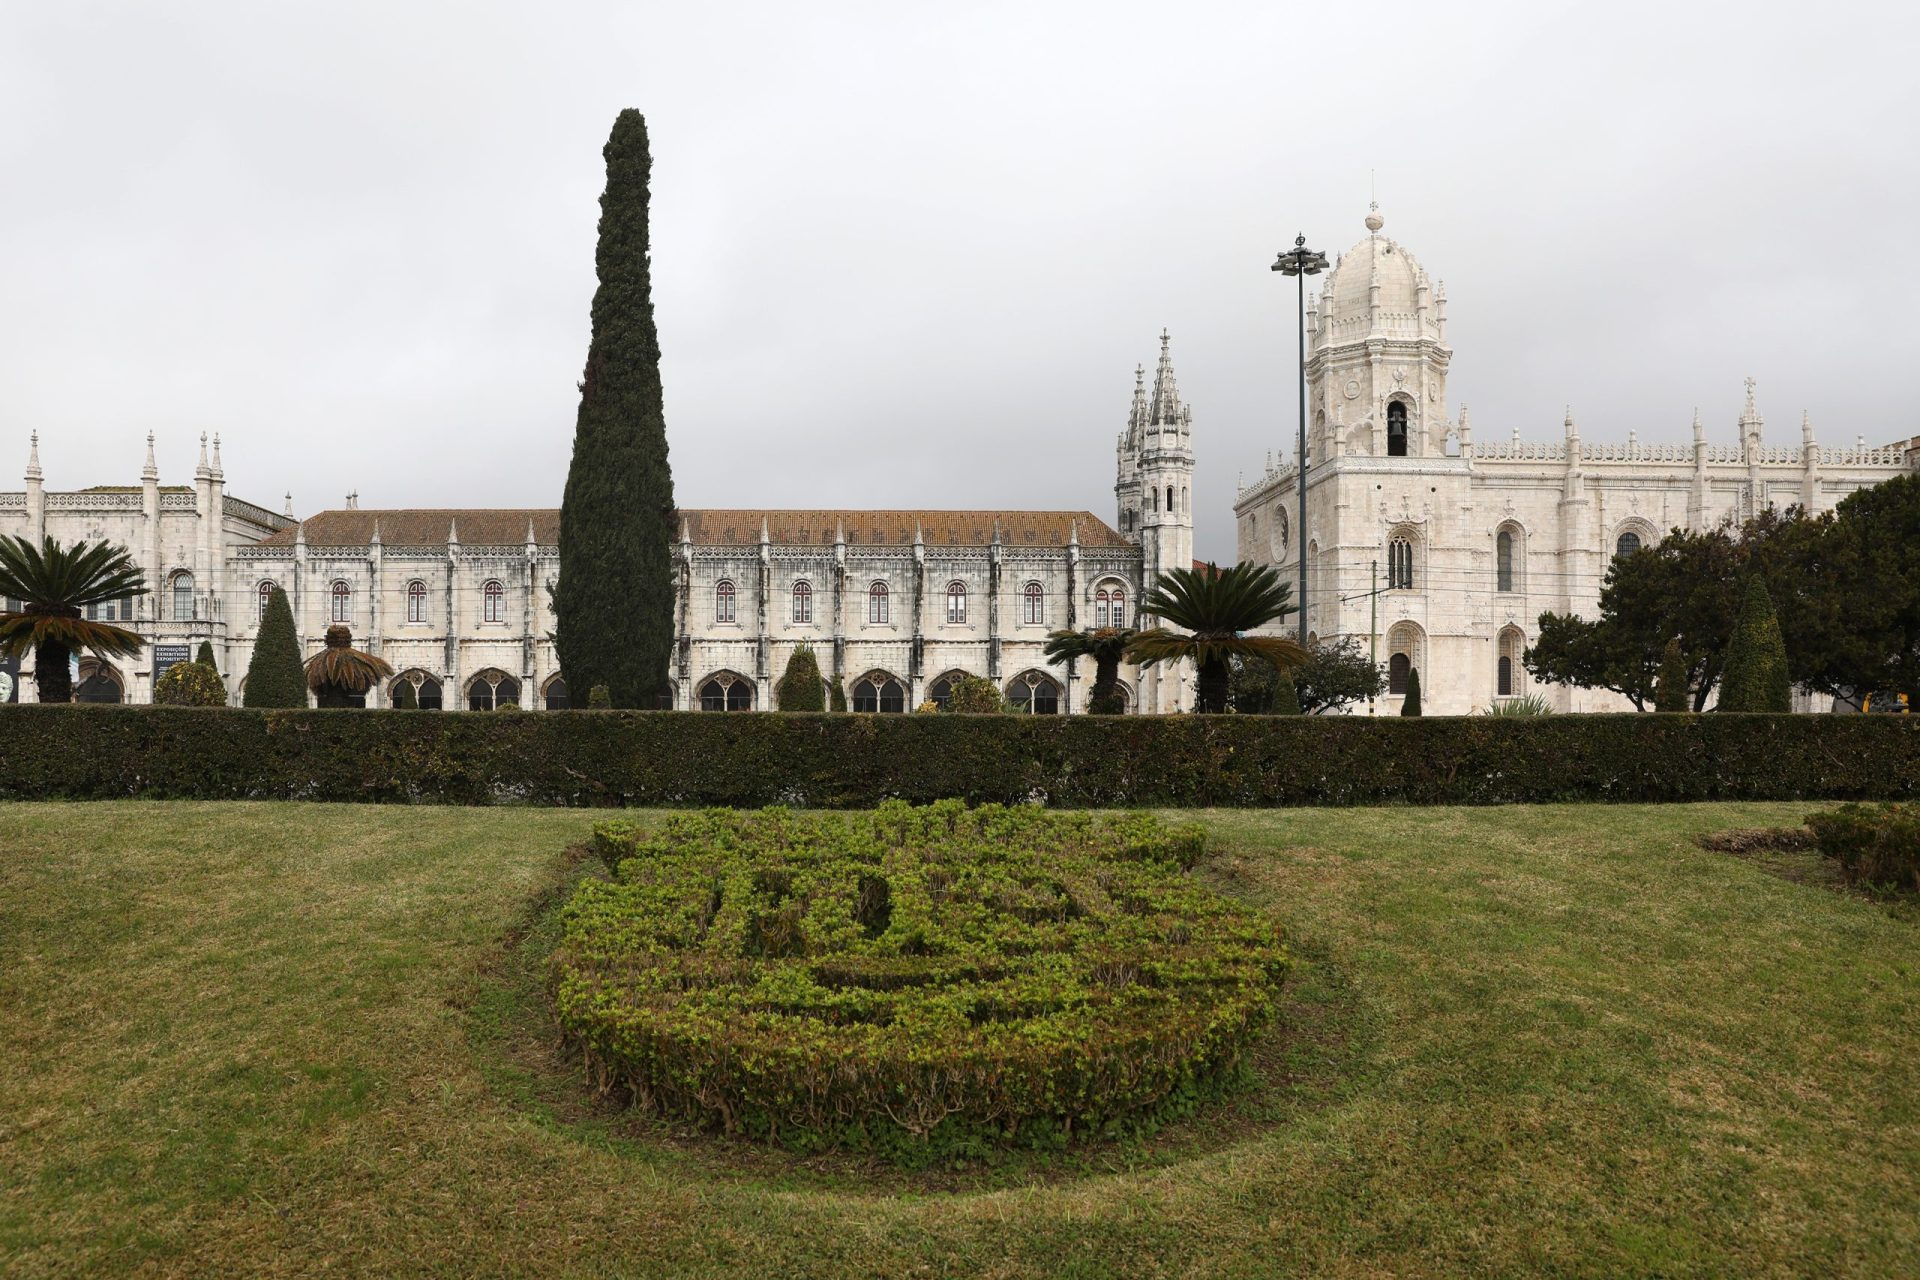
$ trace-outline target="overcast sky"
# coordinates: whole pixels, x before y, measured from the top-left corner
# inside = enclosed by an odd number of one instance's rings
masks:
[[[1479,436],[1557,439],[1570,401],[1587,440],[1685,440],[1697,404],[1714,440],[1733,442],[1745,375],[1756,376],[1770,442],[1796,442],[1803,407],[1826,443],[1883,442],[1919,433],[1908,376],[1919,348],[1920,23],[1911,4],[1492,5],[900,4],[94,4],[3,1],[0,31],[0,487],[14,487],[36,427],[50,487],[137,482],[144,434],[157,432],[163,481],[190,481],[200,431],[221,432],[230,493],[307,515],[358,489],[364,506],[556,505],[564,481],[588,329],[602,144],[619,108],[642,109],[652,132],[654,287],[677,498],[686,506],[1087,507],[1111,522],[1114,449],[1138,362],[1152,363],[1164,325],[1194,418],[1200,554],[1232,555],[1231,496],[1294,431],[1292,294],[1267,266],[1298,229],[1331,254],[1361,238],[1372,171],[1387,229],[1448,286],[1452,411],[1466,400]]]

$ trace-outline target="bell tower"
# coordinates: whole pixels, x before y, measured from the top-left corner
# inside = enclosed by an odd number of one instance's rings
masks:
[[[1193,529],[1191,494],[1193,463],[1190,408],[1180,402],[1170,356],[1170,337],[1162,330],[1161,350],[1151,392],[1145,387],[1144,370],[1139,368],[1126,429],[1120,436],[1116,490],[1117,510],[1122,534],[1142,548],[1144,588],[1148,590],[1166,569],[1192,565]]]

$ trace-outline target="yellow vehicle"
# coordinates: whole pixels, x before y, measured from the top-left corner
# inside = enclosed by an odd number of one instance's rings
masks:
[[[1875,711],[1875,703],[1878,699],[1881,704],[1878,709],[1881,714],[1907,714],[1911,712],[1909,695],[1902,693],[1884,692],[1870,695],[1862,702],[1861,713],[1871,713]]]

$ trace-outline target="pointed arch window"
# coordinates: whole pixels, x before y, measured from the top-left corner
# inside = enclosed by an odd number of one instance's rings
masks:
[[[334,623],[352,623],[352,593],[350,584],[343,580],[338,580],[332,583],[330,590],[330,621]]]
[[[1060,686],[1050,677],[1039,671],[1028,671],[1017,677],[1009,685],[1007,691],[1008,704],[1015,713],[1053,715],[1058,713]]]
[[[800,580],[793,585],[791,595],[791,618],[795,624],[810,624],[812,620],[812,589],[810,583]]]
[[[723,579],[715,587],[715,601],[714,622],[722,624],[730,624],[736,621],[736,595],[734,583]]]
[[[195,583],[193,573],[183,570],[175,573],[170,577],[172,618],[177,621],[194,619],[194,591]]]
[[[1402,457],[1409,455],[1409,436],[1407,407],[1404,401],[1396,400],[1387,406],[1387,456]]]
[[[1521,660],[1525,646],[1524,634],[1517,627],[1507,627],[1499,635],[1496,677],[1497,696],[1506,697],[1515,696],[1521,692],[1522,669]]]
[[[1044,623],[1044,590],[1040,582],[1028,582],[1023,589],[1024,621],[1030,625],[1038,625]]]
[[[722,671],[709,678],[699,689],[700,707],[702,711],[732,712],[752,710],[754,686],[751,681],[730,671]]]
[[[1388,589],[1411,590],[1414,584],[1413,545],[1410,539],[1398,536],[1389,543]]]
[[[468,708],[473,711],[489,711],[507,707],[519,706],[520,683],[514,678],[496,669],[488,669],[478,674],[470,684],[468,694]]]
[[[896,714],[905,712],[905,689],[899,681],[885,672],[876,671],[864,676],[854,684],[852,703],[853,711],[863,713]]]
[[[483,620],[487,623],[500,623],[504,621],[504,588],[502,583],[497,580],[490,580],[483,585]]]
[[[407,587],[407,622],[416,624],[425,623],[427,619],[427,587],[423,580],[412,580]]]
[[[947,623],[952,624],[962,624],[966,623],[967,589],[964,583],[957,581],[949,583],[947,590]]]
[[[1409,655],[1404,653],[1394,653],[1389,659],[1389,694],[1395,696],[1405,695],[1408,685],[1408,676],[1411,669],[1411,660]]]
[[[1506,529],[1498,533],[1496,540],[1496,563],[1497,591],[1501,593],[1511,593],[1514,589],[1513,558],[1514,542],[1512,533]]]
[[[1638,533],[1630,530],[1619,535],[1616,546],[1616,557],[1628,557],[1642,549],[1642,540]]]
[[[889,622],[889,593],[887,585],[883,582],[875,582],[870,586],[868,601],[868,623],[873,624],[885,624]]]

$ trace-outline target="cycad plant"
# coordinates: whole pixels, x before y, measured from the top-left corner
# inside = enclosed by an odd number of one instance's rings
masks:
[[[15,657],[34,652],[39,699],[47,704],[72,702],[71,658],[86,650],[101,657],[134,656],[145,646],[142,638],[130,630],[86,618],[87,607],[148,593],[142,573],[125,550],[106,542],[79,542],[65,548],[48,536],[38,548],[23,537],[0,538],[0,596],[22,601],[22,613],[0,613],[0,655]]]
[[[1120,692],[1118,669],[1137,633],[1132,628],[1108,628],[1057,631],[1049,635],[1044,651],[1047,658],[1055,662],[1065,662],[1084,657],[1092,659],[1095,664],[1095,678],[1089,697],[1088,712],[1095,714],[1117,714],[1124,710],[1125,704]]]
[[[1222,571],[1209,563],[1204,569],[1178,568],[1166,571],[1139,607],[1181,631],[1162,626],[1138,633],[1127,648],[1128,657],[1143,667],[1185,659],[1193,660],[1198,673],[1197,710],[1204,713],[1224,713],[1229,700],[1230,658],[1236,655],[1265,660],[1280,668],[1292,668],[1307,659],[1306,650],[1296,642],[1280,637],[1247,636],[1243,633],[1280,620],[1294,611],[1290,584],[1280,582],[1274,569],[1242,562]]]
[[[328,627],[325,638],[325,648],[306,663],[307,682],[322,709],[354,706],[353,698],[363,696],[379,682],[393,674],[391,666],[381,658],[353,649],[350,629],[346,625],[336,624]]]

